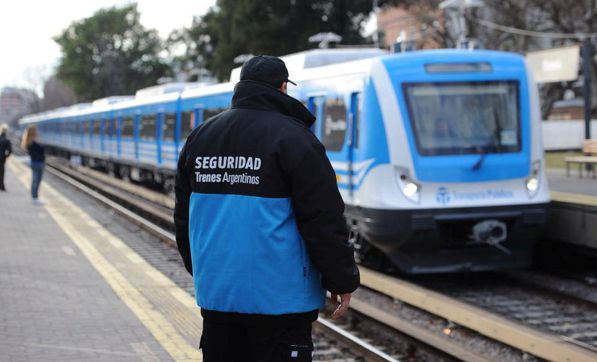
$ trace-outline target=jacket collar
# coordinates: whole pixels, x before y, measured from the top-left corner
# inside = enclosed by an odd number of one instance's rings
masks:
[[[237,83],[234,90],[231,107],[233,109],[237,109],[241,108],[279,112],[285,115],[299,120],[309,128],[314,123],[315,118],[301,102],[281,92],[272,86],[262,82],[246,80],[244,80]]]

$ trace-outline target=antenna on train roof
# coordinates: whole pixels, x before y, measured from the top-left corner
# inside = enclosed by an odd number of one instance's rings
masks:
[[[236,64],[242,64],[254,57],[254,55],[252,54],[240,54],[233,59],[233,62]]]
[[[318,43],[319,48],[324,49],[329,48],[330,43],[338,43],[342,40],[342,36],[332,32],[322,32],[311,36],[307,39],[311,43]]]

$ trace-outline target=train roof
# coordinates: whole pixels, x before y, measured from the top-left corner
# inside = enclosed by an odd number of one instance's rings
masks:
[[[296,78],[296,74],[304,70],[309,69],[327,66],[333,64],[339,64],[369,58],[377,57],[389,53],[385,50],[374,48],[336,48],[334,49],[315,49],[294,53],[280,57],[285,63],[290,75],[290,79]],[[240,79],[240,74],[241,66],[232,70],[230,77],[230,83],[237,83]]]
[[[433,62],[443,63],[463,61],[495,63],[502,62],[518,62],[525,59],[523,56],[517,53],[491,50],[475,50],[453,49],[431,49],[386,55],[382,57],[385,63],[403,63],[407,62],[422,63],[435,63]]]
[[[461,61],[466,62],[483,62],[509,64],[524,62],[524,57],[516,53],[485,50],[438,49],[389,54],[385,51],[377,49],[350,48],[348,49],[317,49],[296,53],[281,57],[287,63],[291,79],[301,82],[317,79],[348,76],[368,72],[372,63],[378,59],[389,67],[397,67],[420,66],[421,64],[446,63]],[[78,104],[24,117],[19,123],[25,124],[54,119],[95,114],[110,111],[117,111],[140,106],[172,102],[179,98],[186,99],[218,95],[232,92],[235,84],[238,80],[240,73],[240,67],[232,71],[230,82],[209,85],[194,83],[178,83],[151,87],[139,91],[136,96],[123,96],[109,97],[89,103]]]

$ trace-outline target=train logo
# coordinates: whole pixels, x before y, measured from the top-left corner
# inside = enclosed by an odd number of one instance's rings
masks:
[[[437,192],[436,194],[436,198],[437,202],[443,205],[447,205],[451,200],[451,196],[446,187],[440,187]]]

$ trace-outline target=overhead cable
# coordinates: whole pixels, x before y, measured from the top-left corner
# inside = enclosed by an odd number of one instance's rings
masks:
[[[489,28],[509,33],[532,37],[550,38],[567,39],[576,39],[597,38],[597,33],[584,33],[580,32],[572,33],[567,33],[545,32],[527,30],[498,24],[487,20],[479,19],[470,17],[466,17],[471,21]]]

